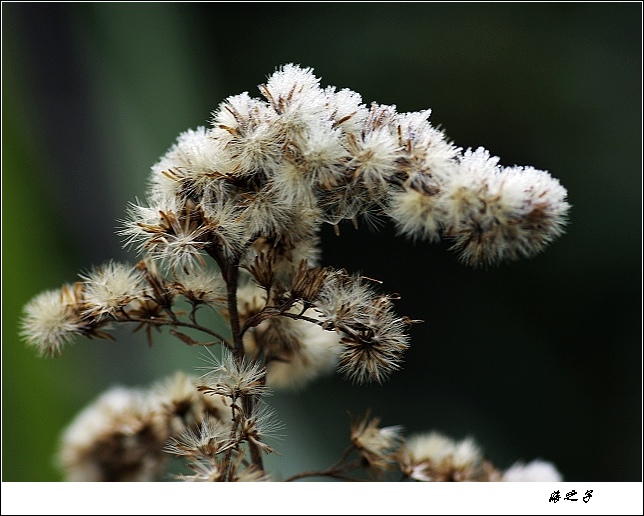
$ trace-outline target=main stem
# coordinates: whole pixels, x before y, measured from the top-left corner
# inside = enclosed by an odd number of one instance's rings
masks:
[[[226,283],[227,291],[227,302],[231,328],[233,349],[233,355],[237,363],[241,369],[245,354],[237,303],[237,292],[239,276],[239,258],[237,257],[231,260],[226,260],[219,251],[209,252],[219,265]],[[258,446],[249,441],[248,443],[252,461],[260,470],[264,471],[261,451]],[[250,416],[253,411],[255,403],[254,396],[244,396],[242,401],[243,409],[243,416]]]
[[[240,366],[245,355],[242,336],[240,330],[240,324],[237,303],[237,292],[239,273],[238,264],[238,260],[233,261],[228,264],[224,272],[227,288],[227,302],[230,320],[233,343],[233,351],[235,358]]]

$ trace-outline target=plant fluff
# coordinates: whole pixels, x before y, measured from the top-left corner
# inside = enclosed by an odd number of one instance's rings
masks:
[[[428,121],[430,110],[400,114],[393,105],[363,104],[358,92],[321,86],[311,69],[289,64],[279,69],[259,87],[263,100],[245,93],[227,98],[213,114],[210,126],[184,132],[152,168],[146,202],[132,204],[119,232],[127,246],[134,246],[142,258],[135,266],[110,261],[81,275],[78,281],[36,296],[24,309],[22,338],[42,355],[57,356],[74,337],[111,338],[110,329],[121,322],[145,331],[152,344],[152,330],[164,329],[188,346],[221,346],[221,353],[206,376],[194,377],[181,373],[148,388],[113,388],[87,407],[64,432],[58,460],[68,480],[152,480],[169,478],[166,468],[170,456],[185,458],[192,474],[177,477],[189,481],[261,481],[276,478],[264,469],[262,455],[274,452],[266,440],[281,427],[265,400],[271,389],[300,388],[320,376],[335,370],[354,383],[383,382],[402,365],[411,320],[394,312],[395,296],[381,292],[378,282],[337,268],[320,266],[320,228],[325,222],[337,228],[340,221],[390,217],[401,235],[430,242],[447,239],[465,265],[484,266],[535,255],[562,233],[569,207],[564,187],[546,172],[529,167],[504,167],[483,148],[463,150],[454,145]],[[401,427],[380,427],[378,418],[367,415],[352,421],[347,449],[338,462],[324,471],[303,472],[286,480],[322,476],[339,479],[384,478],[393,471],[399,478],[424,481],[467,480],[559,480],[559,472],[546,461],[515,465],[506,472],[496,469],[471,438],[460,442],[436,433],[404,437]],[[230,331],[223,335],[199,321],[202,307],[214,309],[228,321]]]

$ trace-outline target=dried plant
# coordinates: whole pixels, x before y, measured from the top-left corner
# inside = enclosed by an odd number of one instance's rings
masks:
[[[360,95],[348,89],[322,88],[310,69],[286,64],[259,87],[264,101],[244,93],[226,99],[213,114],[211,127],[186,131],[152,169],[146,204],[132,203],[120,231],[127,246],[135,246],[143,258],[134,266],[111,261],[80,276],[80,281],[39,295],[25,306],[21,336],[43,356],[60,355],[65,345],[79,335],[99,339],[112,338],[110,329],[123,322],[145,331],[151,345],[154,331],[167,326],[169,333],[188,346],[221,346],[220,356],[205,375],[194,378],[181,373],[147,389],[112,388],[76,417],[63,435],[58,462],[68,480],[164,480],[169,457],[185,459],[192,473],[178,476],[187,481],[268,481],[280,475],[264,470],[263,455],[275,452],[266,439],[283,430],[266,400],[272,389],[301,388],[319,376],[335,370],[354,383],[383,382],[400,368],[409,342],[408,329],[415,321],[394,312],[397,296],[381,292],[378,281],[319,264],[321,224],[389,216],[401,235],[431,242],[446,238],[466,265],[483,266],[534,255],[562,233],[569,207],[564,187],[546,172],[529,167],[503,167],[486,149],[464,150],[455,146],[427,120],[431,111],[398,114],[394,105],[363,104]],[[404,437],[402,426],[384,427],[368,414],[351,422],[347,449],[335,464],[324,470],[299,473],[286,480],[324,476],[344,480],[393,478],[426,481],[557,480],[561,477],[552,464],[539,461],[498,471],[471,438],[458,442],[437,433]],[[199,309],[213,308],[228,321],[230,330],[225,336],[200,322]],[[178,302],[188,303],[190,310],[178,310]]]

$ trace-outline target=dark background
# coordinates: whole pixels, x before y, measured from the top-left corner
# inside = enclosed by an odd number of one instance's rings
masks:
[[[76,274],[111,258],[136,261],[134,253],[126,253],[114,231],[129,201],[144,197],[149,168],[183,130],[205,124],[222,99],[246,91],[258,97],[257,87],[280,65],[290,62],[313,67],[322,84],[359,91],[365,103],[396,104],[400,112],[432,108],[432,120],[461,148],[484,146],[505,165],[529,165],[550,171],[568,190],[572,209],[567,233],[537,257],[487,270],[473,270],[460,265],[445,245],[415,244],[396,236],[388,223],[377,233],[344,225],[339,238],[327,227],[323,234],[323,262],[382,280],[385,291],[401,293],[397,311],[426,322],[414,327],[403,369],[382,386],[353,386],[336,375],[319,381],[300,393],[278,393],[270,399],[286,426],[286,437],[275,445],[283,457],[270,459],[278,477],[331,464],[347,442],[349,416],[370,409],[388,425],[403,424],[408,434],[436,429],[459,439],[471,434],[499,467],[539,457],[553,462],[568,481],[642,481],[641,243],[641,113],[641,3],[509,4],[366,4],[3,4],[2,239],[3,304],[2,478],[8,481],[60,480],[51,462],[60,432],[81,408],[112,384],[147,385],[181,368],[189,372],[201,365],[200,353],[162,336],[150,350],[140,336],[121,331],[118,343],[79,340],[57,360],[42,360],[17,337],[21,307],[37,293],[75,280]]]

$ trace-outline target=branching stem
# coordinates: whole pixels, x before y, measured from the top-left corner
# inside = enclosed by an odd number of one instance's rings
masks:
[[[230,342],[226,338],[206,327],[193,323],[178,320],[154,319],[131,317],[123,322],[131,322],[155,325],[162,326],[166,325],[175,326],[180,326],[194,329],[210,335],[212,336],[225,345],[230,348],[231,346]]]
[[[301,472],[290,477],[285,480],[287,482],[298,480],[304,478],[325,476],[350,481],[360,481],[362,480],[350,476],[346,473],[361,467],[361,463],[359,462],[347,463],[345,462],[351,453],[356,449],[354,445],[349,445],[343,452],[340,458],[331,466],[324,470],[318,471],[309,471]]]

